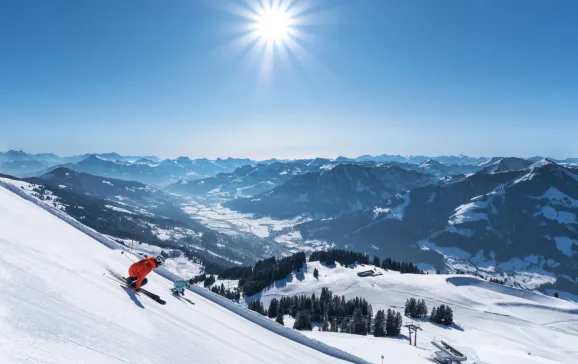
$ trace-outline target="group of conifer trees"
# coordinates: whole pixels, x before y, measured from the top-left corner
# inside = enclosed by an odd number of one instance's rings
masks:
[[[438,324],[442,324],[448,326],[453,324],[453,310],[447,305],[442,304],[438,307],[433,307],[430,316],[430,321]]]
[[[371,261],[369,255],[361,253],[346,250],[334,249],[335,250],[319,251],[312,252],[309,259],[311,261],[319,261],[329,265],[333,265],[337,263],[345,266],[350,265],[355,263],[360,264],[371,264],[384,269],[398,271],[402,273],[409,273],[424,274],[417,266],[407,262],[399,262],[386,257],[382,262],[379,257],[375,257]]]
[[[248,308],[261,314],[277,320],[280,324],[284,323],[283,315],[289,315],[295,319],[293,327],[298,330],[312,330],[314,323],[320,324],[322,331],[340,332],[361,335],[367,335],[372,333],[376,336],[395,336],[399,334],[402,326],[402,317],[400,313],[390,309],[386,311],[382,310],[378,311],[374,319],[371,305],[363,298],[358,297],[346,300],[344,296],[335,295],[325,286],[318,297],[314,292],[311,296],[302,295],[286,296],[280,299],[274,298],[270,301],[269,308],[265,309],[262,302],[258,299],[249,303]]]
[[[415,298],[411,298],[406,300],[404,315],[408,317],[415,318],[425,318],[428,314],[428,310],[426,305],[425,300],[416,300]]]
[[[414,298],[411,298],[406,300],[404,315],[408,317],[415,318],[424,318],[428,316],[428,309],[426,305],[425,300],[418,300]],[[453,322],[453,311],[449,305],[442,304],[438,307],[433,307],[430,316],[430,322],[446,325],[450,326]]]
[[[238,289],[229,289],[225,288],[224,284],[222,282],[221,285],[215,285],[211,287],[211,291],[214,293],[218,294],[228,299],[238,301],[240,298],[240,293]]]

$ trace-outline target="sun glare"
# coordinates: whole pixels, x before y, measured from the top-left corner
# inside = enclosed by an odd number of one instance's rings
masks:
[[[259,82],[268,83],[275,68],[289,66],[296,61],[305,69],[319,68],[317,60],[313,57],[305,47],[307,43],[311,44],[312,38],[304,29],[306,25],[315,25],[319,15],[316,11],[311,10],[315,3],[309,0],[244,0],[244,4],[237,2],[227,7],[228,11],[244,19],[235,26],[234,32],[238,34],[229,44],[238,52],[246,52],[245,57],[249,63],[255,63],[260,65]]]
[[[279,42],[286,38],[289,34],[290,18],[286,12],[280,9],[270,9],[264,11],[260,14],[256,24],[259,37],[267,41]]]

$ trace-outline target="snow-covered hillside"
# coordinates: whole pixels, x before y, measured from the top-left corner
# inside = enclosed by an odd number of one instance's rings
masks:
[[[317,262],[308,262],[305,274],[295,275],[286,282],[278,282],[259,297],[267,308],[272,298],[283,296],[320,294],[322,287],[328,287],[336,295],[343,295],[347,298],[362,297],[372,304],[374,313],[378,310],[392,308],[403,313],[406,299],[413,297],[425,300],[429,309],[440,304],[448,304],[453,308],[455,325],[448,327],[437,325],[424,320],[404,318],[404,324],[410,321],[419,321],[423,330],[419,332],[417,349],[410,347],[406,337],[407,329],[402,330],[402,338],[378,338],[338,333],[314,331],[304,333],[311,337],[355,354],[374,363],[382,354],[398,363],[428,363],[434,349],[431,339],[446,340],[468,356],[468,363],[568,363],[578,363],[578,349],[575,344],[578,339],[578,304],[533,292],[506,287],[469,276],[401,274],[376,268],[383,275],[372,277],[358,277],[357,272],[375,269],[371,265],[351,267],[328,267]],[[319,271],[319,278],[315,279],[312,273],[316,267]],[[284,323],[289,326],[293,323],[288,315]]]
[[[104,274],[107,266],[125,275],[130,262],[127,255],[106,247],[87,235],[55,216],[0,186],[0,363],[238,363],[294,363],[296,358],[308,363],[343,362],[265,329],[202,297],[189,293],[195,305],[180,301],[168,293],[171,282],[153,273],[146,288],[163,296],[168,303],[164,306],[124,288]]]

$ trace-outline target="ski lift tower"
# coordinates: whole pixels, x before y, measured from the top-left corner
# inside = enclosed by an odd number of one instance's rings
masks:
[[[407,328],[408,328],[409,334],[409,339],[410,347],[412,344],[412,332],[413,332],[415,336],[414,339],[414,346],[417,346],[417,331],[424,331],[420,328],[419,324],[416,324],[412,322],[411,322],[403,326]]]

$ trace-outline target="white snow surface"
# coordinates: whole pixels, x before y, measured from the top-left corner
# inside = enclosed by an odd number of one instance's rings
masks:
[[[557,249],[567,256],[571,257],[577,254],[575,250],[573,249],[578,249],[578,240],[571,239],[567,237],[554,237],[555,242]]]
[[[577,216],[575,214],[565,211],[559,211],[551,206],[547,205],[541,208],[540,211],[535,214],[536,217],[541,215],[550,220],[556,221],[559,224],[578,224]]]
[[[488,220],[488,215],[484,212],[480,212],[481,209],[482,211],[488,207],[488,202],[482,201],[475,201],[467,204],[461,205],[455,209],[454,214],[450,218],[448,224],[452,225],[475,221],[484,220]]]
[[[120,208],[116,206],[110,205],[105,205],[106,208],[119,212],[130,214],[134,214],[132,212],[123,208]]]
[[[380,363],[383,354],[389,363],[429,363],[435,349],[430,343],[433,339],[446,341],[468,356],[468,363],[502,363],[515,364],[538,363],[561,363],[574,364],[578,362],[578,348],[575,344],[578,339],[578,304],[537,293],[495,284],[470,276],[401,274],[377,268],[384,275],[363,278],[357,276],[357,272],[374,269],[372,265],[346,267],[338,266],[329,267],[317,262],[308,262],[306,270],[294,275],[286,281],[279,281],[261,294],[261,300],[267,308],[271,299],[283,296],[320,294],[322,287],[328,287],[335,294],[348,298],[363,297],[372,305],[374,315],[377,310],[391,308],[402,313],[406,299],[412,297],[425,300],[429,310],[434,306],[449,304],[454,312],[454,325],[449,327],[440,326],[424,320],[404,318],[404,324],[410,321],[418,321],[423,331],[419,331],[417,348],[408,345],[406,328],[397,338],[375,338],[371,336],[362,336],[314,331],[304,333],[308,336],[329,344],[337,346],[373,363]],[[315,279],[312,273],[316,267],[319,272],[319,278]],[[286,327],[293,324],[285,320]]]
[[[241,317],[207,291],[201,296],[189,294],[195,305],[182,302],[168,294],[172,282],[151,272],[146,288],[163,296],[168,302],[164,307],[144,296],[122,288],[119,284],[103,274],[108,266],[126,276],[130,256],[108,248],[115,245],[101,235],[98,242],[84,232],[93,232],[74,220],[59,220],[59,211],[38,205],[38,201],[26,200],[0,186],[0,363],[242,363],[294,363],[296,358],[308,363],[344,362],[312,348],[320,345],[303,337],[301,345],[298,336],[276,335],[272,331],[248,314]],[[326,347],[326,351],[344,358],[346,353]],[[355,363],[363,361],[350,356]]]
[[[543,199],[548,200],[552,204],[569,207],[576,208],[578,207],[578,200],[572,198],[555,188],[551,186],[542,196],[532,198],[539,199]]]
[[[404,192],[406,193],[396,195],[404,200],[402,203],[392,208],[383,208],[376,206],[373,211],[374,215],[374,220],[377,218],[403,220],[405,212],[405,208],[410,204],[410,192]],[[384,214],[386,216],[380,216]]]
[[[240,213],[224,207],[220,204],[210,205],[204,205],[198,202],[190,200],[188,204],[184,205],[182,209],[192,217],[207,226],[222,233],[230,235],[236,235],[249,233],[261,238],[265,238],[269,237],[271,232],[279,231],[290,228],[299,223],[309,221],[305,218],[298,218],[291,220],[276,220],[268,217],[256,218],[251,214]]]

